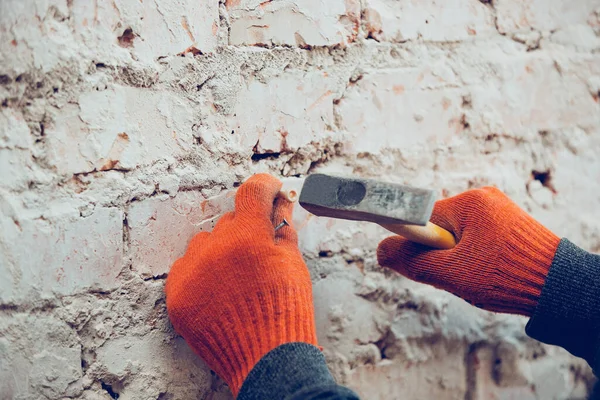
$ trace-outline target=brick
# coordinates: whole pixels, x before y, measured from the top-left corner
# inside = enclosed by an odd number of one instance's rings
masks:
[[[586,23],[591,14],[600,4],[599,0],[580,0],[575,2],[567,0],[498,0],[494,2],[494,6],[497,12],[497,20],[498,30],[502,33],[507,33],[515,31],[532,29],[544,31],[550,31],[576,24]]]
[[[117,276],[121,270],[123,253],[122,211],[112,208],[97,208],[90,216],[83,218],[72,216],[54,216],[51,221],[41,218],[34,220],[6,216],[0,216],[2,228],[0,235],[0,245],[5,250],[0,253],[0,274],[4,277],[0,283],[0,303],[16,303],[26,300],[31,301],[38,298],[48,298],[54,295],[66,295],[75,293],[84,289],[104,289],[114,287]]]
[[[545,347],[548,356],[533,360],[525,358],[522,350],[506,351],[514,345],[502,342],[499,346],[485,346],[476,348],[469,354],[467,363],[472,386],[471,391],[473,398],[483,399],[488,398],[533,400],[543,398],[570,398],[575,390],[580,390],[570,376],[568,365],[556,363],[557,360],[565,360],[566,354],[562,349]]]
[[[31,141],[30,130],[21,113],[13,109],[7,108],[2,108],[0,112],[0,149],[29,149],[31,146]]]
[[[216,36],[219,21],[218,12],[218,2],[185,0],[174,1],[162,0],[143,2],[132,0],[120,2],[101,2],[97,4],[84,0],[73,0],[73,6],[75,25],[77,31],[84,41],[88,40],[103,47],[103,51],[108,54],[111,48],[118,46],[131,50],[136,59],[147,62],[154,61],[159,57],[177,54],[183,52],[187,49],[206,53],[214,50],[217,43]]]
[[[354,41],[359,29],[360,17],[360,2],[356,0],[332,0],[325,2],[315,0],[277,1],[245,0],[229,0],[225,3],[231,19],[231,26],[229,40],[230,45],[259,45],[276,46],[280,45],[299,46],[326,46],[340,44],[346,44]]]
[[[201,231],[211,231],[215,223],[215,218],[233,209],[234,196],[235,192],[227,192],[209,199],[204,198],[199,192],[181,192],[172,198],[153,198],[132,204],[127,215],[130,232],[130,237],[133,267],[137,271],[144,277],[157,276],[168,272],[173,262],[178,258],[184,255],[189,242],[195,234]]]
[[[7,29],[7,37],[0,42],[0,53],[11,54],[5,67],[18,73],[24,72],[28,66],[38,68],[46,72],[54,69],[62,62],[84,59],[111,64],[129,62],[132,58],[146,64],[153,63],[160,57],[178,54],[187,51],[208,53],[216,48],[219,22],[218,2],[185,0],[174,1],[162,0],[141,2],[136,0],[104,2],[90,2],[86,0],[35,0],[17,1],[13,0],[0,3],[0,24]]]
[[[431,68],[409,68],[383,72],[375,72],[368,74],[354,85],[348,88],[336,109],[341,127],[347,135],[349,144],[347,150],[355,152],[377,152],[385,148],[395,149],[429,142],[450,137],[463,131],[461,120],[463,112],[461,108],[463,90],[455,87],[454,74],[444,67]]]
[[[14,0],[0,1],[0,32],[2,32],[2,39],[0,43],[0,54],[10,54],[10,57],[2,57],[3,70],[17,74],[23,73],[32,67],[40,69],[45,72],[49,71],[56,67],[63,58],[68,58],[69,51],[65,50],[71,46],[77,46],[72,38],[72,32],[67,25],[59,23],[52,17],[45,19],[46,15],[68,16],[69,12],[66,0],[30,0],[24,1]]]
[[[413,398],[418,399],[430,398],[445,399],[460,399],[465,398],[466,388],[464,363],[461,345],[456,344],[454,349],[448,350],[441,348],[436,348],[437,357],[433,359],[416,363],[399,360],[387,360],[375,366],[366,364],[353,369],[347,379],[349,387],[355,390],[361,398],[368,399],[384,398],[391,399]]]
[[[591,26],[582,24],[577,25],[573,25],[557,31],[549,38],[551,42],[569,46],[573,46],[584,51],[593,51],[600,48],[600,38],[595,33]]]
[[[81,354],[81,343],[75,332],[64,322],[53,316],[45,315],[28,315],[21,313],[3,315],[0,319],[0,357],[2,361],[0,365],[0,399],[14,399],[37,398],[41,396],[48,399],[59,399],[67,395],[69,385],[82,377]]]
[[[381,335],[379,328],[381,322],[390,316],[382,309],[377,310],[370,307],[368,300],[354,294],[355,283],[353,279],[358,279],[362,275],[356,268],[348,274],[337,273],[335,278],[328,278],[320,279],[313,284],[313,293],[315,308],[315,325],[320,338],[320,344],[327,349],[333,349],[346,356],[350,356],[353,349],[357,343],[368,343],[375,342]]]
[[[228,114],[227,119],[218,124],[208,126],[202,137],[208,144],[221,143],[224,138],[249,151],[255,146],[258,153],[269,152],[294,151],[313,141],[318,141],[333,135],[334,124],[333,105],[336,89],[335,82],[327,74],[320,71],[312,71],[307,73],[295,72],[271,79],[265,83],[253,79],[238,95],[235,104]],[[249,107],[256,104],[260,104],[260,107]]]
[[[550,130],[579,125],[585,126],[597,124],[600,107],[589,92],[586,82],[577,75],[577,71],[560,70],[552,58],[538,57],[518,57],[507,61],[495,63],[492,67],[497,73],[494,77],[490,77],[482,84],[474,85],[470,88],[472,110],[469,114],[468,121],[474,134],[502,133],[523,137],[541,130]]]
[[[0,148],[0,187],[15,190],[23,190],[28,187],[28,183],[32,177],[32,169],[34,165],[30,151],[19,149],[6,149]]]
[[[496,32],[491,8],[476,0],[452,0],[441,3],[434,0],[419,1],[411,0],[367,0],[363,11],[366,33],[375,39],[381,41],[404,41],[418,39],[441,42],[463,40],[479,36],[485,36]]]
[[[293,219],[295,228],[297,229],[299,241],[299,247],[302,253],[306,255],[316,255],[322,252],[331,252],[336,253],[342,250],[340,243],[340,235],[342,235],[347,242],[350,248],[356,249],[368,246],[379,238],[383,239],[384,230],[375,224],[320,217],[310,214],[300,206],[296,205],[294,209]]]
[[[168,341],[166,335],[158,330],[154,330],[149,334],[142,336],[135,335],[117,338],[109,341],[98,350],[97,361],[98,366],[101,370],[105,370],[113,376],[128,376],[128,383],[119,393],[119,397],[130,399],[153,398],[160,398],[162,393],[168,393],[175,399],[203,399],[212,397],[213,381],[209,379],[211,372],[204,362],[193,352],[181,337]],[[135,371],[143,365],[144,374],[135,373],[128,375],[130,369]],[[164,382],[168,375],[168,385]],[[222,396],[223,400],[231,398]]]
[[[162,159],[173,160],[189,151],[193,140],[191,128],[193,124],[191,108],[186,101],[167,92],[161,92],[139,88],[116,86],[108,90],[83,93],[79,98],[79,111],[75,106],[66,107],[55,115],[53,124],[47,128],[50,161],[57,169],[59,173],[68,174],[115,169],[123,169],[127,170]]]
[[[52,123],[47,126],[45,131],[47,136],[48,154],[49,163],[55,167],[58,173],[63,174],[71,174],[94,171],[99,160],[102,156],[96,142],[89,134],[89,129],[86,125],[79,117],[80,108],[74,104],[69,104],[54,114]]]

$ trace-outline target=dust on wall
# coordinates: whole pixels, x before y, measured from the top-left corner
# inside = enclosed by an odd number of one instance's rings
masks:
[[[228,389],[170,328],[165,309],[163,285],[171,263],[184,252],[187,242],[197,231],[210,230],[215,219],[230,208],[235,187],[254,172],[269,171],[295,186],[311,171],[361,175],[438,189],[444,197],[481,185],[497,185],[552,230],[595,252],[600,246],[600,0],[531,0],[425,0],[281,0],[174,1],[5,0],[0,3],[0,397],[4,399],[229,399]],[[313,278],[319,339],[335,377],[369,399],[480,399],[492,397],[528,399],[583,399],[589,389],[591,373],[585,362],[525,337],[523,318],[485,313],[446,293],[410,281],[377,266],[373,249],[387,233],[372,225],[312,218],[299,208],[295,216],[302,248]]]

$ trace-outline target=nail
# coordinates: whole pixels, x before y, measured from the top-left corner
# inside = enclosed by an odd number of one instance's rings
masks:
[[[285,218],[284,218],[282,222],[276,226],[274,230],[276,231],[283,227],[287,225],[289,225],[289,224]]]

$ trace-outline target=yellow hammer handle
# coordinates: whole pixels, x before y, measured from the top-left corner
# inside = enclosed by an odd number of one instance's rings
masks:
[[[394,224],[380,224],[385,228],[413,242],[439,249],[453,249],[456,245],[456,240],[452,233],[430,222],[425,226]]]

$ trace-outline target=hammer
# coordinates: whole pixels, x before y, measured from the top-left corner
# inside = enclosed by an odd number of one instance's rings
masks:
[[[439,249],[451,249],[456,246],[456,241],[452,233],[434,224],[429,222],[436,197],[434,191],[372,180],[365,179],[336,177],[323,174],[312,174],[307,177],[302,188],[299,200],[301,206],[315,215],[342,219],[374,222],[395,233],[402,236],[411,241]]]

